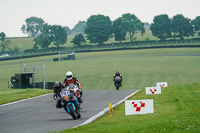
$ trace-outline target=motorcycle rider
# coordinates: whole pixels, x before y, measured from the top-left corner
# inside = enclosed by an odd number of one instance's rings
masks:
[[[66,89],[62,84],[60,81],[56,81],[54,84],[53,97],[56,101],[57,99],[56,108],[62,108],[61,99],[60,100],[61,96],[60,94],[62,90],[62,89]],[[80,118],[81,117],[80,112],[80,104],[77,100],[76,105],[76,106],[78,114],[78,118]],[[79,98],[74,97],[77,99]]]
[[[56,101],[57,99],[56,108],[62,108],[60,97],[61,97],[60,93],[63,87],[62,83],[60,81],[56,81],[54,84],[53,95],[53,97]]]
[[[116,88],[116,90],[119,90],[119,87],[123,86],[121,85],[122,81],[122,75],[118,72],[120,71],[116,71],[116,72],[113,77],[114,84]]]
[[[73,77],[73,73],[70,71],[69,70],[66,74],[66,77],[63,82],[63,86],[68,87],[66,86],[70,86],[68,85],[72,83],[76,85],[77,85],[79,89],[77,93],[79,95],[80,93],[80,97],[78,97],[79,104],[80,103],[84,102],[83,101],[82,98],[82,93],[83,95],[82,90],[81,84],[76,77]]]

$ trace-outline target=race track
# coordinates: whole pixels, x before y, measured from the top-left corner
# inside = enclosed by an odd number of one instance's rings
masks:
[[[0,133],[45,133],[63,130],[68,128],[72,128],[82,124],[95,115],[109,106],[109,102],[113,105],[138,90],[118,90],[120,91],[112,90],[85,90],[83,96],[83,104],[80,106],[82,107],[81,114],[82,118],[75,120],[61,108],[60,110],[55,108],[56,101],[53,99],[52,94],[40,97],[19,102],[13,104],[5,105],[0,105]]]

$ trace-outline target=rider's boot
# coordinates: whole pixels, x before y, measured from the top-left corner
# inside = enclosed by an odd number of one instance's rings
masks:
[[[56,104],[56,108],[62,108],[61,100],[59,99]]]
[[[83,103],[82,97],[79,97],[78,99],[79,103]]]
[[[77,112],[76,110],[77,114],[77,118],[80,118],[81,117],[80,112],[80,104],[77,98],[76,100],[76,106]]]

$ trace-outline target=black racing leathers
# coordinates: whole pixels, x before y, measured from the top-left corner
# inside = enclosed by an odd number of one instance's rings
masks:
[[[53,93],[53,97],[56,101],[57,99],[56,108],[62,108],[60,97],[61,97],[60,93],[62,89],[62,86],[58,87],[54,87]]]
[[[122,86],[121,82],[122,84],[122,80],[123,80],[121,75],[120,74],[116,75],[116,73],[113,77],[114,84],[116,88],[116,90],[119,90],[119,86],[120,88]]]

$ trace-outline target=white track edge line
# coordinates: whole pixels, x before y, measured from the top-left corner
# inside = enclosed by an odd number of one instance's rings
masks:
[[[106,108],[98,113],[98,114],[95,115],[81,124],[74,127],[72,128],[74,128],[84,125],[88,124],[92,122],[98,118],[99,117],[103,115],[109,111],[109,107]],[[127,99],[141,90],[142,89],[140,89],[136,91],[126,97],[120,101],[116,103],[113,105],[112,106],[113,108],[117,106]]]
[[[52,94],[51,92],[50,94],[46,94],[39,96],[34,97],[26,99],[19,100],[17,101],[4,104],[0,105],[0,107],[1,107],[14,104],[17,103],[29,100],[34,99],[45,96]]]

